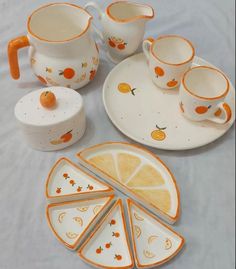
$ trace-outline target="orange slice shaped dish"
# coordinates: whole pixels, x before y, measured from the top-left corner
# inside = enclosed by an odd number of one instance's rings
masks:
[[[122,191],[132,198],[141,202],[154,213],[157,214],[172,224],[178,219],[180,211],[180,200],[179,193],[175,178],[166,165],[155,155],[142,147],[126,143],[112,142],[108,143],[100,144],[84,150],[77,154],[81,163],[94,173],[106,180],[110,184]]]
[[[184,238],[175,232],[170,228],[161,222],[158,218],[151,214],[145,209],[133,201],[129,199],[127,201],[129,219],[132,238],[132,242],[134,251],[134,255],[137,268],[156,268],[156,266],[160,265],[165,263],[174,257],[182,248],[184,244]]]
[[[108,268],[106,269],[115,268],[133,268],[134,264],[129,243],[128,236],[125,219],[124,218],[124,211],[122,201],[119,199],[110,210],[100,224],[98,225],[94,231],[84,243],[78,251],[78,255],[86,262],[97,268]]]
[[[87,233],[93,229],[95,224],[100,220],[103,212],[107,210],[112,203],[115,195],[111,195],[111,196],[95,199],[82,200],[76,201],[53,204],[47,206],[46,214],[49,226],[59,241],[64,244],[68,248],[74,250],[80,245],[82,241],[85,237]]]
[[[113,193],[113,189],[107,184],[98,180],[84,171],[78,166],[66,158],[60,158],[56,163],[51,170],[48,177],[46,184],[46,196],[49,202],[60,202],[76,200],[95,197],[100,197],[110,195]]]

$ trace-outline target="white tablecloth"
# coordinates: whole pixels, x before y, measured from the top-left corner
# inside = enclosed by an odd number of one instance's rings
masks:
[[[9,75],[7,59],[7,42],[12,38],[26,33],[26,18],[36,8],[48,1],[40,0],[33,1],[27,0],[0,0],[0,155],[0,269],[7,269],[58,269],[62,268],[72,269],[77,268],[84,269],[91,268],[82,262],[76,254],[67,250],[55,238],[46,223],[45,212],[46,201],[44,193],[45,179],[50,168],[59,157],[66,156],[75,161],[75,153],[88,146],[105,141],[131,141],[121,134],[110,122],[105,112],[102,102],[102,86],[105,78],[113,66],[102,54],[101,65],[95,80],[80,92],[84,98],[87,116],[87,129],[83,139],[73,146],[62,151],[51,153],[38,152],[31,149],[26,145],[16,124],[14,117],[14,106],[20,97],[31,91],[41,87],[31,72],[28,61],[26,49],[21,50],[19,54],[21,69],[21,80],[13,81]],[[234,269],[234,239],[235,235],[234,224],[234,200],[235,196],[234,161],[234,143],[235,135],[233,127],[225,136],[214,143],[199,149],[183,152],[169,152],[150,149],[163,159],[175,174],[181,192],[182,212],[181,219],[174,228],[186,237],[186,246],[180,255],[162,268],[181,269]],[[229,77],[234,81],[234,0],[144,0],[156,9],[156,19],[148,24],[146,36],[174,33],[182,35],[190,39],[195,44],[198,55],[224,70]],[[82,0],[71,1],[82,6],[88,1]],[[100,1],[104,6],[110,1]]]

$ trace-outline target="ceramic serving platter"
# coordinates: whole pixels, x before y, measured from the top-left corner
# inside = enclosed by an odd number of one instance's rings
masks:
[[[126,269],[134,267],[134,263],[131,250],[129,243],[128,235],[126,225],[123,206],[121,199],[119,199],[107,214],[99,225],[95,229],[78,251],[79,256],[86,262],[97,268],[108,268],[106,269],[115,268],[126,268]]]
[[[135,260],[137,268],[153,268],[166,262],[173,258],[182,248],[184,244],[184,238],[175,232],[164,224],[157,218],[142,207],[133,201],[129,199],[127,201],[129,219]]]
[[[66,158],[60,158],[52,168],[49,174],[46,184],[46,196],[49,202],[61,202],[74,200],[78,200],[86,198],[107,196],[113,193],[113,189],[105,183],[100,181],[94,177],[88,174],[84,171],[78,166]]]
[[[166,165],[155,155],[143,148],[142,147],[126,143],[114,142],[108,142],[91,147],[84,150],[77,154],[80,162],[83,165],[96,175],[106,180],[110,184],[117,188],[125,194],[128,195],[134,199],[143,203],[147,208],[167,221],[173,223],[179,218],[180,210],[180,200],[179,193],[175,178]]]
[[[177,89],[167,90],[163,90],[154,85],[149,75],[149,72],[144,54],[137,54],[125,60],[115,67],[108,76],[104,84],[103,95],[104,106],[109,117],[115,126],[124,134],[130,138],[142,144],[156,148],[168,150],[183,150],[196,148],[207,144],[217,139],[226,133],[235,121],[235,90],[232,84],[230,86],[230,91],[225,101],[229,104],[233,111],[233,116],[227,124],[223,125],[207,121],[201,122],[194,122],[186,119],[180,114],[178,91]],[[193,66],[204,65],[213,67],[212,65],[199,57],[194,58]]]
[[[53,204],[48,205],[46,213],[47,217],[48,223],[53,232],[59,241],[64,244],[68,248],[74,250],[79,246],[85,237],[94,227],[99,220],[102,214],[105,210],[109,208],[113,201],[114,195],[112,195],[107,197],[76,201],[68,202]]]

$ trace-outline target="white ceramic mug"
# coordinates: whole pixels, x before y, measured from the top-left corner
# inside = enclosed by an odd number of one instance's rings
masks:
[[[227,122],[231,119],[232,113],[231,109],[228,104],[223,101],[227,95],[229,91],[230,85],[229,81],[225,75],[220,71],[216,69],[210,67],[204,66],[197,66],[199,67],[194,67],[187,71],[183,77],[182,82],[180,88],[180,108],[183,115],[187,118],[194,121],[198,121],[209,120],[221,124],[223,124]]]
[[[159,87],[163,89],[171,89],[175,88],[180,85],[182,77],[187,70],[191,67],[192,61],[195,55],[195,50],[191,42],[184,38],[180,36],[172,35],[165,35],[161,36],[155,40],[152,38],[143,41],[143,50],[147,58],[151,77],[154,83]]]
[[[94,30],[106,45],[107,55],[109,59],[113,62],[117,63],[129,56],[135,53],[138,48],[142,42],[145,31],[146,22],[154,17],[154,10],[149,6],[135,3],[128,1],[116,1],[107,6],[104,13],[99,4],[92,2],[86,3],[85,9],[89,9],[92,8],[96,10],[99,15],[99,19],[101,22],[102,28],[102,32],[94,26]]]

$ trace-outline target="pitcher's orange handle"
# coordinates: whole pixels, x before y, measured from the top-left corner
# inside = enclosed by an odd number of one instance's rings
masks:
[[[20,75],[18,59],[18,50],[25,47],[29,46],[30,44],[27,36],[21,36],[10,41],[8,45],[8,57],[10,69],[11,75],[14,79],[19,79]]]

